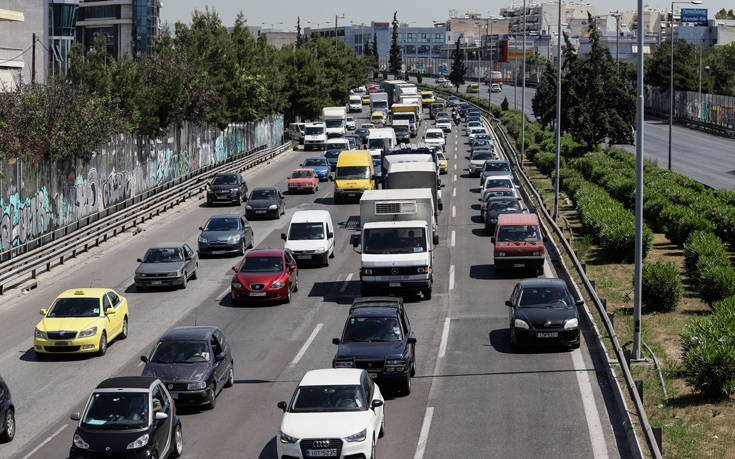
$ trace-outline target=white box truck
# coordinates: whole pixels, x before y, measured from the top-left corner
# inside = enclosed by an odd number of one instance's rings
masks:
[[[440,185],[434,163],[429,161],[421,162],[394,162],[398,159],[395,155],[383,157],[385,163],[388,159],[388,163],[383,170],[383,179],[382,188],[386,190],[409,189],[429,189],[432,195],[432,204],[434,208],[434,214],[438,215],[443,208]],[[435,244],[438,244],[438,230],[434,223],[433,232]]]
[[[361,227],[360,234],[353,234],[350,241],[355,248],[361,245],[361,268],[360,283],[362,296],[368,296],[380,291],[396,290],[404,292],[420,292],[425,300],[431,298],[433,283],[433,241],[429,236],[434,218],[434,210],[431,191],[427,189],[405,189],[401,190],[371,190],[364,192],[360,202],[360,215]]]
[[[326,126],[327,138],[340,137],[344,137],[346,130],[346,111],[345,107],[323,107],[322,117]]]
[[[384,92],[374,93],[370,94],[370,114],[377,112],[381,112],[387,114],[389,111],[389,107],[388,94]]]

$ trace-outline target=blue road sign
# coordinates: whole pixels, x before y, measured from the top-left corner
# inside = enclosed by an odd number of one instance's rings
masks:
[[[448,73],[447,65],[443,64],[439,66],[439,72],[443,74]]]
[[[681,23],[707,23],[708,19],[707,13],[707,9],[697,8],[681,8]]]

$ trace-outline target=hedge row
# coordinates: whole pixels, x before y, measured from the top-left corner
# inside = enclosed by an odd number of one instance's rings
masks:
[[[709,231],[700,230],[692,233],[685,242],[684,249],[685,266],[688,274],[693,281],[703,301],[711,305],[716,302],[735,294],[735,273],[723,243],[718,236]]]
[[[642,295],[642,306],[644,311],[649,312],[653,311],[664,312],[669,312],[675,309],[683,294],[683,287],[679,271],[673,263],[665,263],[660,261],[655,263],[644,263],[642,267],[642,281],[641,285]]]

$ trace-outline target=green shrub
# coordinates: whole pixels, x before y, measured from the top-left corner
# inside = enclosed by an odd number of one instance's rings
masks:
[[[670,201],[659,193],[655,191],[644,191],[643,212],[644,219],[655,231],[659,232],[663,231],[660,215],[664,207],[670,205]]]
[[[727,309],[731,310],[735,310],[735,296],[730,296],[720,301],[713,303],[712,307],[715,312],[723,311],[723,310]]]
[[[683,247],[686,271],[690,277],[696,277],[696,270],[698,261],[702,257],[712,257],[721,261],[720,265],[726,266],[729,262],[725,247],[719,237],[711,232],[705,231],[694,231],[687,239]]]
[[[574,169],[569,167],[565,167],[560,169],[560,186],[574,201],[574,196],[584,180],[580,174]]]
[[[540,152],[535,155],[535,159],[534,161],[537,167],[544,175],[551,176],[552,172],[554,172],[556,168],[556,157],[555,153],[545,152]],[[565,163],[564,158],[560,158],[560,168],[565,167]]]
[[[674,310],[680,300],[683,293],[683,287],[680,275],[675,265],[671,263],[655,262],[657,263],[644,263],[642,267],[642,303],[643,309],[647,312],[657,311],[660,312],[669,312]]]
[[[535,161],[535,158],[537,154],[541,151],[538,145],[536,144],[531,144],[526,150],[526,156],[527,160],[531,161]]]
[[[703,396],[726,399],[735,394],[735,308],[731,307],[733,303],[729,301],[725,304],[720,303],[723,307],[716,309],[713,315],[705,319],[695,319],[687,325],[681,335],[683,372],[686,383]]]
[[[697,231],[705,231],[714,232],[714,225],[703,215],[691,208],[683,205],[670,205],[664,207],[660,215],[661,225],[668,239],[672,242],[680,245],[684,243],[691,233]]]
[[[708,265],[702,264],[703,257],[697,265],[702,268],[698,273],[698,288],[701,299],[710,305],[731,296],[735,295],[735,270],[730,266],[723,266],[715,263]]]

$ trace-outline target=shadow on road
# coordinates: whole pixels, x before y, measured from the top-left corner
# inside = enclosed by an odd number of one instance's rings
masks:
[[[258,457],[258,459],[272,459],[277,457],[276,440],[275,436],[268,441],[268,442],[263,448],[261,452]]]

